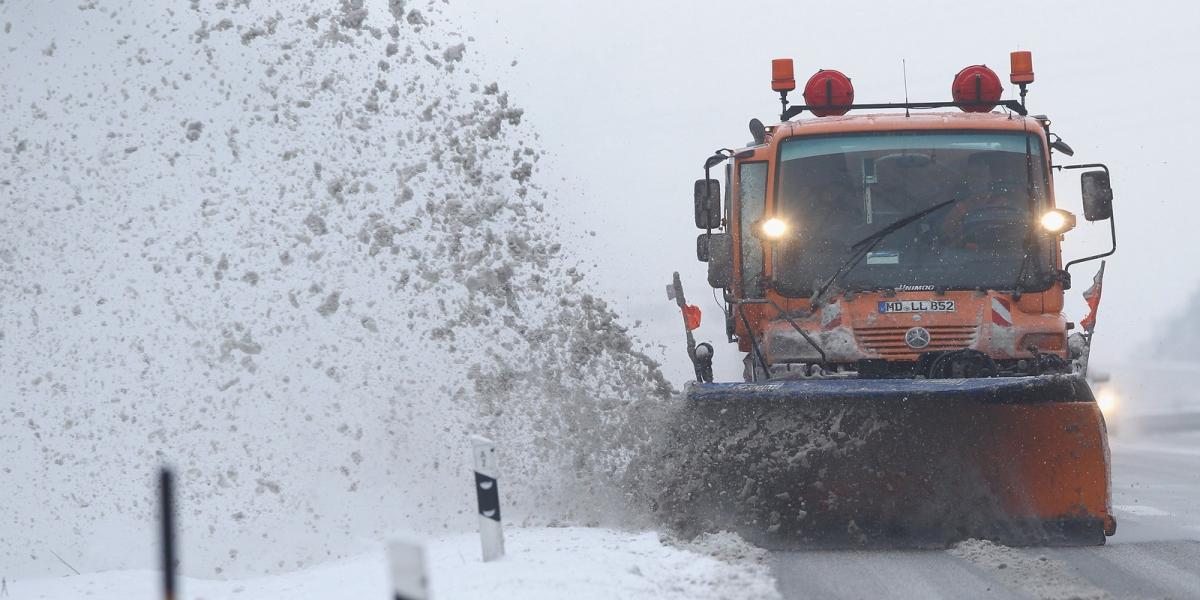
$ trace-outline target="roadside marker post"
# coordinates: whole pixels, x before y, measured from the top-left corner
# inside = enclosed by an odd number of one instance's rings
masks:
[[[160,507],[160,539],[162,556],[163,586],[163,600],[175,600],[177,587],[176,566],[176,548],[174,480],[174,475],[171,469],[167,467],[161,467],[159,475]]]
[[[403,539],[398,539],[390,542],[388,546],[388,555],[392,577],[393,600],[429,600],[428,581],[425,569],[424,547],[419,541]]]
[[[478,508],[483,561],[487,562],[501,558],[504,554],[504,544],[498,487],[499,470],[495,442],[480,436],[471,436],[474,464],[474,474]]]

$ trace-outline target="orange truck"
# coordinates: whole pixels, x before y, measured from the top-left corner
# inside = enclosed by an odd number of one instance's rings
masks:
[[[1019,89],[1019,100],[1004,99],[1001,79],[985,65],[969,66],[955,75],[949,101],[858,104],[849,78],[836,70],[819,70],[803,89],[804,105],[788,104],[796,86],[791,59],[774,60],[772,86],[783,106],[779,124],[750,121],[750,145],[717,151],[693,189],[698,259],[707,263],[709,284],[723,292],[727,337],[744,355],[744,382],[712,383],[713,345],[692,341],[700,311],[686,302],[677,274],[670,293],[683,310],[696,381],[685,387],[686,424],[675,433],[686,472],[660,503],[703,507],[707,527],[733,527],[756,537],[795,540],[950,540],[973,536],[1013,543],[1100,544],[1116,530],[1110,504],[1109,458],[1104,420],[1085,378],[1094,314],[1080,327],[1064,314],[1064,292],[1071,287],[1070,267],[1112,254],[1116,247],[1109,169],[1101,164],[1062,165],[1055,155],[1074,155],[1045,116],[1028,114],[1024,97],[1034,77],[1030,52],[1013,52],[1009,81]],[[1062,247],[1077,218],[1055,204],[1054,176],[1079,168],[1085,220],[1111,222],[1112,251],[1065,261]],[[1089,301],[1095,311],[1100,277]],[[724,186],[712,174],[723,166]]]

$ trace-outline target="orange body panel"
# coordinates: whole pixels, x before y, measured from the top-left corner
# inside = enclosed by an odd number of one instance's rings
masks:
[[[981,351],[996,359],[1021,359],[1034,357],[1023,342],[1030,334],[1040,334],[1042,341],[1058,335],[1060,343],[1053,345],[1045,343],[1037,344],[1040,351],[1066,358],[1065,319],[1061,313],[1026,312],[1019,307],[1042,306],[1042,297],[1053,293],[1023,295],[1021,303],[1013,301],[1011,295],[995,292],[949,291],[940,295],[930,292],[901,292],[891,295],[875,292],[854,294],[850,300],[839,298],[806,317],[793,316],[793,320],[810,334],[827,353],[826,363],[849,364],[861,359],[917,360],[921,351],[969,349]],[[771,363],[816,362],[814,352],[786,320],[778,318],[778,311],[768,305],[760,305],[751,324],[757,328],[755,334]],[[953,300],[957,306],[956,312],[934,313],[878,313],[878,304],[885,301],[922,299]],[[904,341],[905,332],[916,325],[931,331],[930,345],[920,351],[909,348]],[[795,310],[800,303],[792,301],[787,308]],[[789,354],[787,349],[797,349],[797,353]]]
[[[894,348],[897,341],[903,346],[903,332],[914,326],[924,326],[945,343],[928,349],[976,348],[995,359],[1022,359],[1034,356],[1022,342],[1028,334],[1045,334],[1037,338],[1039,351],[1066,358],[1066,319],[1062,316],[1063,290],[1059,283],[1044,292],[1026,293],[1015,300],[1011,294],[950,291],[936,298],[933,292],[901,292],[890,298],[874,293],[853,294],[849,299],[840,298],[806,319],[795,319],[812,337],[829,342],[833,349],[827,362],[849,364],[861,359],[916,360],[918,353]],[[783,123],[771,129],[768,143],[742,155],[738,162],[774,161],[776,145],[785,138],[836,133],[943,130],[1022,131],[1035,134],[1045,142],[1044,129],[1036,119],[995,113],[935,113],[906,116],[896,114],[829,117]],[[813,357],[791,356],[775,351],[797,335],[772,305],[744,305],[749,331],[738,313],[733,317],[740,352],[752,352],[749,337],[762,341],[762,348],[769,363],[816,362]],[[879,300],[953,299],[960,307],[954,313],[877,314]],[[748,235],[749,224],[740,223],[737,194],[732,194],[728,223],[733,239],[735,269],[733,294],[737,299],[753,296],[742,288],[741,235]],[[772,291],[766,296],[787,313],[806,313],[810,303],[807,299],[788,298]],[[769,168],[766,196],[766,215],[775,211],[775,169]],[[772,275],[771,246],[764,245],[764,274]],[[1053,206],[1053,185],[1047,190],[1049,206]],[[997,310],[1006,314],[1002,319],[992,318]],[[1056,249],[1055,266],[1061,266],[1061,259]],[[1047,335],[1062,341],[1047,343]],[[735,169],[732,185],[739,186]]]

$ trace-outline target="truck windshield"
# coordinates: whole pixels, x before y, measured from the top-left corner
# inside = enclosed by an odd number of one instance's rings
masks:
[[[948,200],[955,202],[888,235],[841,280],[842,289],[1014,289],[1019,282],[1024,290],[1044,289],[1052,266],[1054,240],[1046,235],[1038,240],[1039,255],[1026,258],[1026,236],[1046,204],[1046,178],[1040,139],[1020,132],[896,132],[795,138],[782,142],[779,158],[776,213],[790,224],[797,237],[780,244],[775,264],[776,289],[789,296],[809,296],[852,253],[851,244],[902,218]],[[1032,159],[1032,182],[1026,161],[1027,147]]]

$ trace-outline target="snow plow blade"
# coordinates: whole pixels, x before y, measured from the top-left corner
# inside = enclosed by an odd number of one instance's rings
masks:
[[[663,458],[667,475],[657,501],[658,512],[684,531],[732,529],[761,544],[894,545],[931,546],[976,536],[1011,545],[1099,545],[1116,530],[1110,507],[1110,469],[1104,420],[1086,382],[1078,376],[1050,376],[947,380],[886,380],[836,379],[690,385]]]

